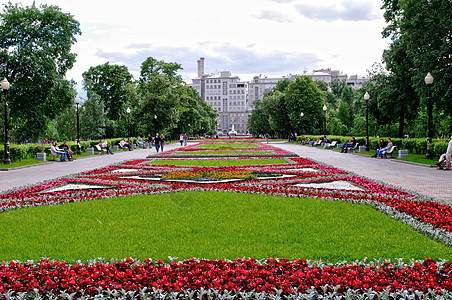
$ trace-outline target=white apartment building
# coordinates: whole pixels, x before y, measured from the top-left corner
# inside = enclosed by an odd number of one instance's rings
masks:
[[[240,135],[248,134],[247,127],[248,116],[246,112],[247,106],[247,95],[248,83],[240,81],[239,76],[234,76],[228,71],[223,71],[216,74],[204,74],[204,57],[198,60],[198,78],[192,79],[192,83],[187,85],[197,90],[203,100],[211,105],[219,114],[218,125],[218,134],[227,134],[233,129]]]
[[[324,69],[315,70],[311,72],[305,71],[301,74],[290,74],[286,76],[269,77],[260,75],[253,77],[253,80],[246,82],[241,81],[238,76],[234,76],[228,71],[223,71],[216,74],[204,74],[204,58],[201,58],[197,61],[198,65],[198,78],[192,79],[192,83],[187,85],[197,90],[203,100],[208,103],[219,112],[218,129],[218,133],[225,134],[229,133],[233,128],[239,135],[248,134],[247,127],[248,118],[254,109],[254,101],[258,99],[262,100],[266,92],[270,91],[277,85],[278,81],[285,79],[294,80],[298,77],[305,76],[309,76],[315,81],[322,81],[329,83],[335,80],[343,80],[355,89],[361,88],[364,82],[371,79],[368,77],[360,77],[353,75],[349,77],[338,70]]]

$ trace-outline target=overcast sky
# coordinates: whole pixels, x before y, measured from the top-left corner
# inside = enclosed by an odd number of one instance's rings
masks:
[[[205,73],[215,73],[226,70],[246,81],[259,74],[270,76],[294,74],[321,68],[331,68],[350,75],[355,74],[365,76],[374,62],[380,62],[382,53],[390,41],[382,39],[381,32],[385,24],[380,0],[226,0],[130,0],[126,1],[110,0],[35,0],[36,4],[50,4],[59,6],[63,12],[72,14],[80,24],[82,34],[72,49],[77,55],[77,62],[67,77],[76,81],[81,86],[82,78],[81,74],[92,66],[103,64],[108,61],[112,64],[125,65],[137,80],[141,64],[149,55],[157,59],[181,64],[183,69],[180,73],[185,81],[189,82],[197,76],[197,59],[205,57]],[[30,6],[34,0],[21,0],[24,6]]]

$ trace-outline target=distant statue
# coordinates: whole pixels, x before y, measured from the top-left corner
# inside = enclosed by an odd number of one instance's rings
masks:
[[[237,131],[235,131],[235,128],[233,123],[231,131],[230,130],[229,135],[237,135]]]

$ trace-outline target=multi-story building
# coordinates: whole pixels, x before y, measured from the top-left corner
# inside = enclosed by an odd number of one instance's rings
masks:
[[[254,77],[248,84],[248,101],[246,110],[249,116],[254,109],[254,101],[259,99],[262,100],[265,93],[272,90],[276,86],[279,81],[284,79],[286,77],[274,77],[270,78],[266,76],[259,75]]]
[[[247,103],[247,94],[248,82],[242,82],[238,76],[234,76],[228,71],[223,71],[216,74],[204,74],[204,57],[198,60],[198,78],[192,79],[192,83],[187,85],[197,90],[203,100],[212,105],[213,108],[217,110],[219,114],[218,127],[218,133],[223,134],[227,134],[233,130],[239,134],[247,134],[247,123],[248,117],[246,113]]]
[[[363,85],[366,82],[370,80],[370,77],[361,77],[357,75],[352,75],[346,79],[346,83],[354,89],[360,89]]]
[[[192,80],[192,84],[186,84],[197,90],[203,100],[211,105],[219,112],[218,129],[218,134],[227,134],[234,129],[239,134],[248,134],[247,127],[248,118],[254,109],[254,101],[258,99],[262,100],[265,93],[271,90],[277,85],[278,81],[285,79],[294,80],[298,77],[305,76],[309,76],[315,81],[322,81],[329,83],[335,80],[343,80],[355,89],[361,88],[364,82],[371,79],[368,77],[360,77],[353,75],[349,77],[338,70],[324,69],[315,70],[311,72],[305,71],[301,74],[290,74],[286,76],[269,77],[260,75],[253,77],[253,80],[246,82],[241,81],[238,76],[234,76],[228,71],[223,71],[216,74],[204,74],[204,58],[198,59],[198,77]]]

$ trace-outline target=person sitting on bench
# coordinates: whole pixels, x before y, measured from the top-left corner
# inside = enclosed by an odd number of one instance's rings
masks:
[[[356,144],[356,141],[354,137],[352,137],[352,138],[348,143],[344,143],[342,146],[341,154],[342,153],[347,153],[349,147],[350,148],[354,148]]]
[[[102,151],[103,150],[105,149],[107,152],[108,153],[113,154],[113,153],[109,146],[108,145],[107,141],[103,141],[101,140],[98,145]]]
[[[442,154],[438,162],[435,163],[435,164],[438,168],[438,170],[442,170],[444,161],[446,161],[446,166],[445,170],[451,170],[452,149],[452,140],[451,140],[448,145],[446,153]]]
[[[119,146],[122,148],[123,148],[127,147],[129,150],[130,151],[132,150],[130,144],[128,143],[123,139],[119,142]]]
[[[72,161],[73,152],[69,147],[66,140],[63,140],[63,144],[62,144],[58,147],[66,152],[66,155],[69,161]]]
[[[382,158],[384,153],[392,149],[393,145],[393,144],[390,138],[387,139],[388,143],[385,148],[379,149],[377,149],[376,156],[373,157]]]
[[[66,156],[66,152],[62,149],[58,148],[56,140],[55,142],[53,142],[51,147],[50,150],[52,154],[56,156],[56,155],[60,156],[60,161],[65,161]]]

